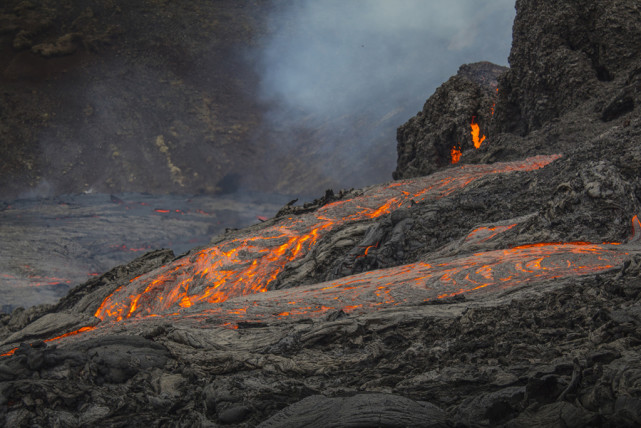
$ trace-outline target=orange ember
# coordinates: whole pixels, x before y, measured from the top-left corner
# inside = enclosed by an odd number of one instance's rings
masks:
[[[460,145],[456,146],[453,146],[451,150],[451,164],[455,164],[459,162],[462,154],[461,152]]]

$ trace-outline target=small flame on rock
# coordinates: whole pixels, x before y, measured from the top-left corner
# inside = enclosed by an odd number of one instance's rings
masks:
[[[455,164],[459,162],[462,154],[460,144],[457,146],[453,146],[451,150],[451,164]]]
[[[481,145],[486,138],[485,134],[483,136],[479,138],[480,133],[480,129],[479,125],[474,122],[474,121],[476,117],[474,116],[473,116],[471,124],[471,133],[473,141],[474,147],[477,149],[479,149]]]

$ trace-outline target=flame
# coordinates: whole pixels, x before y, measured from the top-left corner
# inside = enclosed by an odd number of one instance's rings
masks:
[[[451,150],[451,164],[455,164],[459,162],[462,154],[461,151],[460,144],[457,146],[453,146]]]
[[[479,149],[481,145],[486,138],[485,134],[479,139],[480,132],[480,128],[478,124],[474,123],[475,118],[475,115],[472,119],[471,126],[471,133],[473,141],[474,147],[477,149]]]

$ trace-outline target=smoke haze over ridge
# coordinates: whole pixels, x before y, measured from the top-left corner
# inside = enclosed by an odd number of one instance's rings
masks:
[[[512,38],[511,31],[515,13],[513,0],[494,0],[480,3],[470,0],[456,0],[445,2],[414,0],[389,1],[385,0],[322,1],[305,0],[287,2],[272,14],[269,21],[271,37],[262,43],[256,64],[260,79],[259,96],[270,108],[266,116],[267,124],[282,129],[315,128],[315,137],[322,142],[321,146],[303,152],[324,155],[343,149],[348,164],[356,170],[368,168],[364,163],[372,151],[378,152],[377,158],[387,158],[384,166],[379,164],[375,173],[370,174],[358,172],[353,178],[341,177],[345,186],[361,186],[390,179],[395,160],[395,130],[419,110],[427,97],[456,71],[461,64],[485,60],[506,66]],[[334,175],[335,165],[325,167],[323,174]],[[296,140],[297,136],[292,132],[288,139]],[[364,121],[368,125],[355,129]],[[290,149],[294,141],[284,145]]]

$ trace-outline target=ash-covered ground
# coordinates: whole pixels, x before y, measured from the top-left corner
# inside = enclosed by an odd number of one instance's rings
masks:
[[[641,422],[641,259],[640,251],[641,171],[641,11],[636,1],[561,1],[553,4],[518,0],[509,71],[483,63],[464,66],[427,101],[423,110],[398,130],[398,181],[326,196],[300,207],[286,205],[270,221],[218,235],[207,245],[178,257],[168,250],[153,251],[77,287],[56,304],[17,310],[0,318],[0,417],[7,426],[96,425],[319,427],[330,426],[531,427],[638,426]]]

